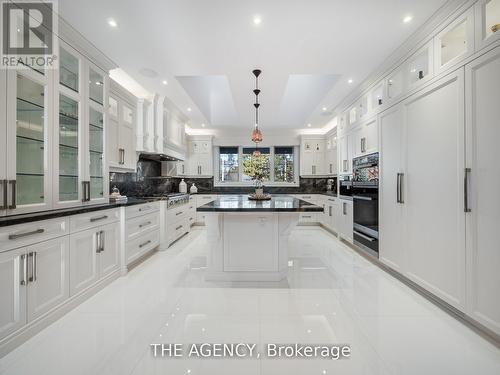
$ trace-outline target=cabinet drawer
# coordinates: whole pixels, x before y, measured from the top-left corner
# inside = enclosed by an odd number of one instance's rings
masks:
[[[91,228],[116,222],[120,220],[120,214],[119,209],[112,209],[100,211],[87,213],[73,216],[70,217],[70,232],[72,233],[77,232]]]
[[[0,252],[1,252],[36,243],[65,235],[69,233],[69,221],[68,217],[63,219],[54,219],[28,223],[5,227],[0,229]]]
[[[126,217],[127,219],[143,215],[152,212],[158,211],[159,209],[159,202],[150,202],[152,203],[147,203],[138,205],[130,206],[126,208]]]
[[[299,216],[299,222],[302,223],[313,223],[318,221],[318,217],[317,213],[309,212],[305,212],[307,213],[301,213]]]
[[[126,252],[127,264],[128,264],[154,248],[159,245],[160,232],[156,230],[144,234],[128,242],[126,246]]]
[[[189,231],[188,222],[186,219],[175,224],[174,225],[171,229],[168,240],[169,244],[176,240]]]
[[[126,219],[126,235],[127,240],[131,240],[143,234],[152,230],[159,230],[159,216],[158,212],[154,212],[146,215],[140,216],[130,219]]]
[[[186,216],[189,210],[190,205],[184,205],[180,206],[170,209],[167,210],[167,224],[170,225],[180,220]]]

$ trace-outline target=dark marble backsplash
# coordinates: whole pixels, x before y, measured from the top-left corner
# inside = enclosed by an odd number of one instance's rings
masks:
[[[110,189],[116,186],[122,195],[141,197],[163,195],[179,191],[179,184],[182,178],[164,177],[160,177],[161,173],[161,164],[153,161],[140,161],[138,162],[137,173],[124,173],[110,172]],[[264,191],[268,193],[280,194],[307,193],[319,193],[327,191],[327,178],[300,178],[300,186],[296,187],[278,187],[264,186]],[[183,178],[188,186],[188,192],[193,182],[198,188],[198,193],[225,193],[246,194],[254,191],[254,188],[250,186],[234,187],[214,187],[213,178]],[[336,178],[334,178],[334,189],[336,189]]]

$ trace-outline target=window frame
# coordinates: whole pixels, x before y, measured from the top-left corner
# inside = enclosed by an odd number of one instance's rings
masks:
[[[271,146],[261,146],[264,148],[269,148],[270,150],[269,156],[270,160],[270,181],[264,182],[264,186],[275,187],[297,187],[300,185],[299,176],[299,146],[295,145],[275,145]],[[255,183],[252,181],[242,181],[243,171],[243,148],[250,148],[253,146],[216,146],[214,154],[214,187],[225,187],[229,186],[240,187],[253,187]],[[293,147],[294,161],[294,182],[276,182],[275,180],[275,147]],[[220,147],[238,147],[238,181],[230,182],[223,182],[219,180],[220,172]]]

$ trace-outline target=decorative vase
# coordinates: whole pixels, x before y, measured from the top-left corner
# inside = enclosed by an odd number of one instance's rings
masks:
[[[493,33],[496,33],[499,29],[500,31],[500,24],[496,24],[492,26],[491,29]]]

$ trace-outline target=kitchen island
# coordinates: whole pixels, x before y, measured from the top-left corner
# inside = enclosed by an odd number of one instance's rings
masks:
[[[206,213],[207,238],[209,247],[206,280],[236,281],[279,281],[287,276],[288,260],[288,239],[290,232],[297,224],[300,212],[322,212],[324,208],[287,195],[277,195],[266,201],[252,201],[245,195],[226,195],[197,208],[197,211]]]

